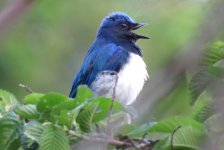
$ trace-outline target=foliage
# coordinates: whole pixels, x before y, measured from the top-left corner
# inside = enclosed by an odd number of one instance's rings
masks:
[[[14,95],[4,90],[0,90],[0,134],[0,150],[17,150],[15,149],[34,150],[38,149],[43,150],[67,150],[81,140],[91,140],[97,143],[100,139],[105,140],[107,132],[108,115],[113,100],[113,106],[111,118],[114,122],[121,111],[127,113],[128,111],[118,101],[102,97],[97,97],[85,86],[79,86],[76,99],[73,99],[61,94],[52,92],[44,94],[42,93],[32,93],[28,95],[20,102],[16,99]],[[224,44],[219,42],[205,52],[204,58],[202,60],[202,69],[193,77],[189,84],[189,88],[192,94],[192,111],[190,116],[174,116],[154,122],[150,122],[137,126],[133,124],[121,124],[120,129],[113,138],[118,141],[127,143],[127,139],[132,142],[137,139],[143,139],[151,142],[154,150],[164,149],[169,150],[173,149],[178,150],[199,150],[203,138],[210,137],[211,132],[213,134],[218,132],[223,133],[224,129],[219,123],[213,123],[223,121],[220,113],[214,114],[215,101],[207,95],[214,93],[214,83],[223,81],[221,80],[223,76],[222,72],[223,68],[218,64],[224,57],[223,52]],[[117,145],[109,142],[109,144],[125,149],[125,145]],[[103,129],[105,131],[98,132],[99,129]],[[208,94],[207,90],[211,91]],[[92,134],[95,137],[92,139]],[[98,127],[95,127],[96,123]],[[135,143],[141,143],[141,141]]]
[[[2,92],[1,97],[7,95],[6,98],[2,99],[1,108],[9,107],[9,106],[4,104],[11,101],[10,108],[12,109],[1,109],[0,132],[0,141],[1,149],[17,149],[22,148],[26,150],[30,149],[51,150],[65,150],[79,141],[86,132],[94,133],[94,124],[102,122],[106,119],[112,100],[107,98],[99,97],[95,97],[89,89],[81,85],[78,90],[78,94],[76,99],[72,99],[57,93],[51,93],[43,94],[33,93],[25,97],[22,104],[16,101],[12,101],[10,96],[15,97],[8,93]],[[183,148],[188,149],[198,149],[200,138],[204,133],[204,125],[191,118],[178,116],[176,117],[170,118],[157,122],[147,124],[137,127],[133,125],[124,125],[125,132],[120,132],[131,138],[142,137],[146,132],[149,139],[164,141],[162,147],[168,149],[170,145],[171,136],[175,128],[179,125],[181,125],[181,127],[174,136],[173,143],[175,148],[179,149]],[[119,111],[125,111],[125,108],[118,102],[114,100],[114,107],[113,114]],[[128,129],[127,131],[127,126],[133,126]],[[78,139],[74,140],[74,135]]]

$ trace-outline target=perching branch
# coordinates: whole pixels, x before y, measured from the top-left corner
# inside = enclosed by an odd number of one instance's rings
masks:
[[[112,101],[110,107],[108,116],[107,125],[108,136],[110,137],[111,135],[111,129],[110,122],[113,110],[113,106],[115,98],[116,92],[116,88],[118,79],[118,75],[117,72],[112,72],[111,76],[112,75],[115,75],[115,81],[113,89],[112,97]]]
[[[102,143],[102,144],[107,143],[111,145],[122,147],[130,147],[133,146],[129,143],[113,139],[112,138],[108,139],[104,137],[91,136],[87,136],[77,133],[73,131],[69,131],[69,134],[84,140],[95,142]]]
[[[109,139],[105,137],[95,136],[88,136],[81,134],[78,133],[70,130],[68,133],[69,134],[78,138],[80,138],[80,139],[103,144],[107,143],[116,147],[119,148],[125,149],[126,148],[134,148],[138,150],[141,150],[147,148],[147,150],[151,150],[153,146],[158,142],[156,141],[152,141],[147,139],[141,140],[143,139],[132,138],[134,139],[126,137],[118,140],[117,139],[109,138]],[[137,143],[135,142],[136,140],[137,142]]]
[[[2,10],[0,12],[0,33],[2,32],[16,20],[23,14],[32,3],[35,0],[17,0]]]

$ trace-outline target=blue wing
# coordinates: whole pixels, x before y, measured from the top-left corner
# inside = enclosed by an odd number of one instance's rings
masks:
[[[119,71],[123,65],[124,64],[126,63],[128,56],[128,51],[125,50],[121,47],[117,45],[113,44],[106,44],[103,46],[96,46],[91,48],[88,53],[84,60],[84,61],[79,71],[74,80],[69,97],[75,97],[78,85],[84,84],[88,86],[92,85],[91,84],[95,79],[98,73],[105,70],[119,72]]]

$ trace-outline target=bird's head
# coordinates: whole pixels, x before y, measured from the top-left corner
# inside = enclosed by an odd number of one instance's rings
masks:
[[[125,13],[117,12],[116,13],[112,13],[105,17],[102,22],[100,27],[99,32],[105,32],[116,37],[129,40],[136,41],[139,39],[149,39],[149,38],[145,36],[139,35],[133,32],[132,31],[137,29],[145,25],[145,23],[137,23],[131,18],[126,14]]]

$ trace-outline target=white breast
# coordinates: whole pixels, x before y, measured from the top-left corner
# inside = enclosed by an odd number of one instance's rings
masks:
[[[148,77],[148,72],[147,74],[146,66],[143,60],[140,56],[133,53],[130,53],[130,54],[129,58],[127,62],[118,73],[118,79],[116,88],[115,93],[115,98],[125,105],[129,105],[134,102],[138,95],[142,89],[144,84]],[[112,98],[113,92],[113,88],[115,84],[116,77],[117,76],[112,74],[103,72],[99,74],[96,79],[91,85],[90,88],[99,96],[105,96],[111,98]]]

